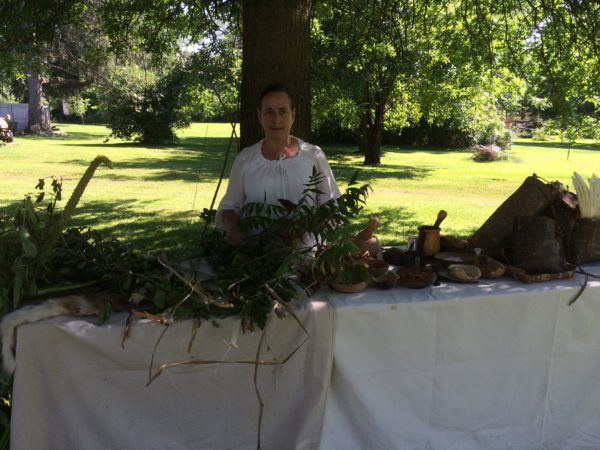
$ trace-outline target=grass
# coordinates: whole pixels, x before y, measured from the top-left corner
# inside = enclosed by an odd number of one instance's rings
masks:
[[[59,127],[68,137],[16,137],[16,143],[0,147],[0,208],[10,206],[32,191],[39,178],[54,175],[63,177],[64,204],[90,161],[98,154],[107,155],[114,163],[114,170],[101,167],[90,183],[70,225],[90,226],[126,240],[138,249],[147,250],[185,245],[189,238],[199,235],[201,226],[198,216],[202,208],[209,207],[220,173],[231,130],[228,124],[195,124],[180,133],[180,143],[172,146],[151,147],[113,140],[103,143],[109,132],[104,126],[64,124]],[[440,208],[448,211],[448,217],[442,225],[442,233],[466,238],[471,235],[524,180],[534,172],[548,180],[558,180],[568,185],[574,170],[588,178],[592,172],[600,173],[600,143],[581,143],[573,147],[567,161],[567,146],[557,142],[538,142],[523,138],[516,141],[506,160],[488,163],[476,163],[470,159],[471,152],[440,148],[384,147],[381,166],[362,167],[362,157],[350,146],[322,145],[342,190],[356,167],[361,173],[358,181],[372,184],[373,192],[358,223],[365,222],[369,214],[378,214],[384,223],[377,233],[383,244],[399,244],[416,235],[418,225],[433,223]],[[231,159],[226,170],[228,176]]]

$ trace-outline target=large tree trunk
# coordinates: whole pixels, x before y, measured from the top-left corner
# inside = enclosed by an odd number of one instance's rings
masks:
[[[310,139],[311,124],[310,107],[310,16],[312,0],[243,0],[243,49],[241,95],[241,148],[251,145],[263,137],[263,133],[257,118],[257,102],[261,91],[268,84],[276,81],[287,85],[296,103],[296,118],[291,133],[303,139]]]
[[[49,131],[51,127],[49,116],[44,112],[43,103],[43,78],[38,74],[32,74],[27,75],[28,100],[29,106],[29,130],[45,131]]]

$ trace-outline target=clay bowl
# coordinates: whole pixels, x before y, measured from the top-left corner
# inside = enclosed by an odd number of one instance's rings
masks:
[[[473,264],[477,256],[473,253],[444,252],[443,252],[438,253],[434,256],[435,260],[445,267],[447,267],[453,264]]]
[[[372,277],[377,277],[382,275],[386,273],[389,269],[389,265],[386,261],[375,258],[361,258],[358,263],[365,266],[367,270]]]
[[[364,290],[367,286],[367,282],[343,283],[339,282],[329,281],[330,287],[339,292],[346,293],[355,293]]]
[[[437,273],[425,269],[417,268],[400,268],[397,272],[399,278],[397,283],[402,286],[414,289],[421,289],[432,285],[437,279]]]
[[[388,289],[393,287],[397,284],[399,277],[394,271],[389,271],[377,277],[372,277],[372,281],[374,286],[381,289]]]

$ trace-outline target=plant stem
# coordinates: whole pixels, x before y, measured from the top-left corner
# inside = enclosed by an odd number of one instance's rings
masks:
[[[37,294],[40,296],[50,295],[58,293],[67,292],[73,290],[91,286],[99,283],[101,280],[94,280],[88,282],[77,284],[62,286],[57,286],[44,289],[40,289]]]

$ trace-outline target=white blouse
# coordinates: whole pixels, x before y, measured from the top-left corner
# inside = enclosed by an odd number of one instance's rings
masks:
[[[317,206],[339,196],[340,192],[330,167],[322,150],[318,147],[296,138],[299,145],[299,151],[296,156],[289,158],[282,157],[278,160],[268,160],[261,154],[262,140],[239,153],[233,163],[226,193],[219,205],[216,216],[216,225],[223,229],[222,212],[226,210],[233,210],[239,215],[242,208],[246,203],[254,202],[280,205],[279,199],[286,199],[296,204],[299,202],[306,184],[312,174],[313,167],[323,175],[323,179],[316,188],[323,193],[318,195]]]

